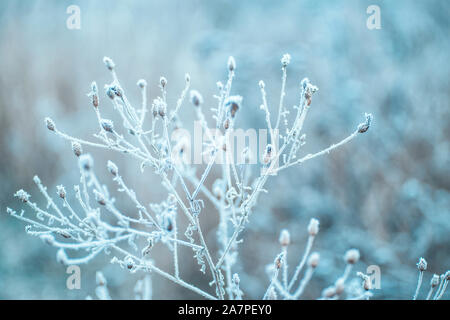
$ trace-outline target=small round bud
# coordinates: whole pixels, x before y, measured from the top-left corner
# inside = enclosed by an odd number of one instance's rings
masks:
[[[165,87],[167,84],[167,79],[164,77],[160,77],[160,84],[162,88],[166,88]]]
[[[240,96],[229,96],[224,102],[226,113],[233,118],[234,118],[236,113],[239,109],[242,102],[242,97]]]
[[[308,260],[308,265],[313,268],[316,268],[318,265],[320,260],[320,256],[319,253],[315,252],[312,252]]]
[[[55,188],[57,188],[57,194],[58,194],[60,198],[65,199],[66,195],[66,193],[65,188],[61,185],[59,185]]]
[[[234,71],[236,67],[236,63],[234,57],[230,56],[228,60],[228,64],[227,64],[229,71]]]
[[[105,86],[105,92],[108,97],[113,100],[115,99],[115,93],[113,87],[114,86],[106,85]]]
[[[111,162],[113,161],[108,160],[107,164],[107,168],[110,173],[114,176],[117,176],[118,172],[118,168],[115,163]]]
[[[134,260],[130,257],[127,257],[125,260],[125,262],[127,269],[131,270],[132,269],[134,268],[135,264]]]
[[[82,170],[87,171],[91,170],[93,166],[93,160],[90,154],[81,154],[83,155],[79,156],[79,165]]]
[[[75,141],[73,141],[71,146],[72,148],[72,150],[77,157],[81,157],[80,156],[82,153],[82,148],[81,144]]]
[[[203,98],[201,94],[196,90],[191,90],[190,93],[190,98],[191,102],[194,106],[199,107],[202,103],[203,105]]]
[[[365,133],[370,128],[372,121],[373,117],[372,114],[365,113],[365,118],[366,118],[365,122],[358,125],[358,132],[361,133]]]
[[[104,130],[108,132],[113,133],[114,131],[114,126],[112,121],[107,119],[101,119],[101,125]]]
[[[319,230],[319,221],[317,219],[313,218],[312,218],[309,223],[308,228],[308,233],[312,236],[316,236]]]
[[[142,79],[141,79],[137,81],[138,88],[139,86],[142,90],[143,89],[147,86],[147,84],[146,80]]]
[[[95,200],[101,205],[106,205],[106,200],[103,194],[99,192],[96,190],[94,190],[94,192]]]
[[[427,263],[425,259],[421,257],[419,260],[418,264],[417,262],[417,266],[419,270],[419,271],[423,272],[424,271],[427,269]]]
[[[439,284],[440,280],[440,279],[439,275],[435,274],[434,274],[430,282],[431,287],[433,288],[437,286]]]
[[[187,72],[185,75],[185,79],[186,83],[189,83],[190,81],[190,76]]]
[[[338,294],[338,295],[344,292],[345,286],[345,282],[344,278],[340,278],[335,282],[335,286],[336,294]]]
[[[290,62],[291,58],[290,54],[284,54],[282,58],[281,59],[281,63],[283,67],[286,67]]]
[[[284,247],[288,246],[290,243],[290,234],[288,230],[287,229],[283,229],[280,234],[279,241],[280,245]]]
[[[25,203],[29,201],[30,196],[27,192],[22,189],[20,189],[13,195],[16,197],[20,200]]]
[[[331,298],[336,295],[336,290],[334,286],[332,286],[325,288],[322,292],[322,296],[326,298]]]
[[[108,69],[108,70],[112,71],[115,67],[115,64],[111,58],[105,56],[103,59],[103,61],[105,65]]]
[[[96,107],[98,107],[99,104],[98,89],[96,82],[92,82],[91,85],[91,92],[87,95],[91,97],[93,106]]]
[[[45,119],[46,125],[48,129],[48,130],[53,131],[55,131],[55,125],[52,119],[48,117],[46,118]]]
[[[344,256],[345,261],[349,264],[354,264],[359,261],[360,255],[359,250],[355,249],[349,249],[345,254],[345,258]]]

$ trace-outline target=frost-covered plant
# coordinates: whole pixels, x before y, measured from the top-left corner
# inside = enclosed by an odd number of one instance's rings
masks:
[[[255,173],[250,164],[236,165],[231,159],[230,137],[238,112],[243,112],[241,96],[231,94],[237,64],[232,56],[228,61],[228,78],[225,84],[218,82],[217,107],[211,109],[217,130],[224,129],[225,135],[211,133],[202,109],[206,101],[198,91],[190,89],[190,76],[186,74],[184,88],[174,107],[170,109],[166,98],[168,82],[163,76],[159,81],[161,95],[155,98],[150,109],[147,102],[147,83],[144,79],[136,82],[142,93],[142,104],[138,109],[130,103],[118,79],[114,62],[105,56],[104,61],[114,80],[105,86],[105,93],[122,120],[122,129],[118,128],[111,120],[101,117],[100,96],[96,82],[92,83],[89,95],[98,123],[98,133],[93,135],[98,141],[89,141],[70,136],[59,129],[51,118],[44,119],[48,130],[70,142],[79,165],[80,183],[74,186],[74,195],[80,207],[74,208],[68,200],[69,194],[63,185],[55,189],[63,208],[55,202],[36,175],[34,181],[48,202],[47,209],[42,209],[30,200],[30,195],[22,189],[14,195],[34,211],[36,218],[30,218],[9,208],[7,213],[27,223],[26,231],[58,249],[57,260],[66,265],[87,263],[101,253],[114,254],[111,262],[131,271],[154,272],[208,299],[242,299],[245,295],[239,276],[232,270],[237,261],[238,249],[241,242],[238,238],[247,225],[260,194],[266,192],[265,185],[269,178],[286,169],[331,152],[368,130],[372,121],[372,114],[366,114],[365,119],[348,137],[318,152],[297,157],[307,138],[302,132],[305,120],[311,108],[312,98],[319,89],[306,78],[300,82],[300,97],[298,105],[289,110],[284,103],[286,80],[290,57],[287,53],[281,58],[282,76],[281,91],[275,123],[272,118],[267,100],[264,81],[259,82],[265,121],[271,138],[262,155],[261,169]],[[119,191],[127,195],[137,210],[133,213],[124,213],[116,207],[115,200],[95,175],[93,156],[83,152],[83,147],[101,148],[127,155],[139,164],[142,171],[149,167],[161,178],[161,186],[167,190],[167,197],[159,203],[144,204],[129,186],[115,163],[108,161],[106,166]],[[282,231],[280,237],[281,252],[267,269],[269,277],[267,290],[260,296],[264,299],[296,299],[300,298],[319,263],[319,254],[311,251],[314,239],[319,230],[319,222],[313,218],[308,227],[309,236],[305,252],[290,278],[287,259],[290,234],[286,229]],[[189,94],[197,118],[206,132],[209,161],[202,174],[197,176],[194,166],[184,161],[185,137],[171,134],[182,126],[178,112]],[[214,293],[207,292],[181,279],[178,246],[190,247],[202,273],[209,273]],[[217,239],[220,250],[215,253],[210,250],[200,223],[205,201],[209,201],[220,217],[217,233]],[[359,250],[353,249],[344,254],[347,265],[343,274],[334,285],[324,290],[321,299],[336,299],[342,297],[353,266],[359,260]],[[151,249],[158,244],[165,244],[173,258],[173,271],[165,271],[158,267]],[[351,290],[346,293],[347,298],[361,299],[370,297],[369,276],[359,273],[363,280],[362,292]],[[222,177],[216,180],[209,190],[205,184],[218,157],[222,157],[220,166]],[[96,296],[102,299],[110,298],[103,273],[98,273]],[[147,277],[136,285],[136,295],[142,298],[151,297],[150,281]],[[84,251],[82,257],[71,257],[67,251]],[[188,223],[184,228],[180,223],[179,214],[184,215]],[[301,280],[297,281],[305,265],[306,270]],[[247,158],[250,152],[247,148],[242,157]],[[295,117],[287,117],[292,111]],[[279,146],[276,139],[279,133]]]

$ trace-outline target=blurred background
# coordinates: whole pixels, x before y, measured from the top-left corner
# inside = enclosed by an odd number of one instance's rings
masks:
[[[112,256],[101,255],[91,264],[82,267],[82,286],[80,290],[66,290],[66,269],[55,260],[56,250],[23,232],[25,225],[5,213],[6,208],[25,209],[12,195],[21,187],[31,193],[33,201],[46,207],[32,179],[37,173],[53,195],[58,184],[64,184],[69,191],[79,181],[77,162],[68,143],[53,135],[45,128],[43,117],[50,116],[59,128],[74,136],[91,139],[96,130],[95,114],[86,95],[94,79],[101,88],[112,79],[101,61],[105,55],[116,62],[118,75],[132,103],[141,103],[136,81],[144,77],[149,84],[149,101],[159,95],[158,82],[162,74],[168,79],[168,98],[172,108],[184,84],[184,73],[190,73],[193,87],[202,93],[208,106],[215,105],[216,80],[226,80],[226,60],[232,54],[238,64],[232,93],[245,98],[236,126],[244,128],[264,128],[264,115],[260,110],[259,80],[265,80],[270,107],[276,110],[281,84],[280,57],[287,52],[293,57],[288,72],[286,104],[289,108],[298,102],[300,80],[306,76],[319,88],[304,128],[308,138],[302,154],[317,151],[349,135],[362,120],[365,112],[373,113],[374,123],[367,133],[329,155],[285,171],[267,183],[268,194],[261,195],[246,232],[235,271],[239,273],[245,298],[260,298],[269,284],[264,268],[279,252],[278,235],[283,228],[290,230],[292,241],[288,261],[292,269],[298,263],[306,243],[308,221],[313,217],[319,219],[321,228],[314,249],[321,253],[321,263],[303,298],[314,299],[341,275],[345,267],[343,256],[346,250],[355,247],[361,251],[361,260],[354,269],[364,272],[369,264],[381,267],[381,290],[374,290],[375,299],[410,299],[414,292],[418,273],[415,265],[421,255],[429,262],[421,298],[425,293],[432,273],[443,274],[450,266],[450,185],[449,30],[450,3],[446,1],[355,1],[199,1],[7,1],[0,2],[0,179],[0,228],[0,299],[82,299],[95,293],[95,270],[104,270],[113,299],[133,299],[133,286],[144,274],[132,274],[108,263]],[[131,186],[146,203],[164,201],[165,194],[150,170],[140,175],[139,165],[123,156],[85,148],[94,155],[98,175],[113,189],[104,164],[109,159],[116,161]],[[198,295],[153,275],[153,298],[195,299]],[[191,250],[181,252],[182,278],[207,289],[207,278],[199,273]],[[72,31],[66,27],[67,7],[73,4],[81,8],[81,29]],[[381,9],[381,29],[369,30],[366,26],[368,5],[378,5]],[[217,214],[205,215],[206,239],[216,249]],[[171,256],[164,250],[153,258],[162,269],[171,270]],[[192,109],[186,103],[181,110],[185,124],[194,118]],[[100,105],[112,114],[110,105],[102,94]],[[124,210],[133,208],[132,203],[122,203]],[[210,186],[218,170],[206,182]]]

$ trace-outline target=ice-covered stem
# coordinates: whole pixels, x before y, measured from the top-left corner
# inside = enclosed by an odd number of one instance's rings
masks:
[[[273,288],[274,284],[278,277],[278,275],[283,263],[284,263],[284,253],[282,252],[275,258],[273,268],[273,273],[268,287],[262,299],[263,300],[267,300],[268,297],[272,288]]]
[[[443,281],[442,287],[439,291],[438,289],[439,294],[437,296],[435,300],[440,300],[444,294],[448,285],[448,283],[450,280],[450,271],[448,271],[443,275],[443,279],[440,281]]]
[[[430,300],[431,297],[434,290],[434,288],[438,286],[440,282],[440,278],[438,274],[434,274],[431,279],[430,282],[430,288],[426,298],[426,300]]]
[[[419,271],[419,274],[417,286],[415,293],[413,297],[413,300],[416,300],[418,296],[420,290],[421,284],[422,286],[423,274],[424,272],[427,268],[427,263],[425,259],[421,257],[419,260],[418,264],[417,262],[417,267]]]
[[[304,291],[307,285],[311,279],[313,275],[314,271],[318,265],[319,264],[320,256],[318,253],[314,252],[309,256],[308,263],[308,267],[304,276],[300,283],[299,287],[298,288],[293,295],[293,299],[298,299]]]
[[[285,90],[287,75],[287,65],[290,63],[291,57],[289,54],[284,54],[282,58],[281,57],[282,70],[283,74],[282,75],[282,84],[281,89],[279,106],[276,124],[274,129],[279,129],[280,121],[283,114],[285,118],[287,116],[286,115],[283,104],[285,95],[286,95]]]
[[[309,234],[306,247],[303,255],[298,265],[297,266],[293,276],[287,288],[289,292],[290,289],[291,290],[297,279],[306,262],[313,245],[314,240],[319,230],[319,222],[318,220],[313,218],[310,221],[307,229]]]
[[[283,229],[280,234],[279,241],[280,245],[281,245],[285,263],[284,263],[282,267],[283,271],[282,277],[283,283],[284,288],[287,289],[288,283],[288,269],[287,256],[288,250],[287,250],[290,243],[290,235],[288,230],[284,229]]]

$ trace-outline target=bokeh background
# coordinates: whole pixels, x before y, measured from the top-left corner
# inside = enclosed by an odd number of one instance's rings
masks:
[[[216,80],[225,80],[227,57],[232,54],[238,63],[233,92],[245,97],[237,125],[244,128],[264,127],[264,116],[260,110],[259,80],[265,80],[271,107],[275,109],[279,98],[281,72],[279,59],[287,51],[292,57],[288,72],[286,104],[291,106],[297,103],[299,81],[306,76],[320,88],[304,128],[307,135],[306,153],[319,150],[349,134],[363,118],[364,112],[372,112],[375,120],[369,132],[329,155],[284,172],[267,183],[269,193],[262,195],[246,231],[235,271],[240,272],[245,298],[260,298],[269,283],[264,270],[279,251],[278,236],[281,229],[288,228],[293,236],[288,263],[293,267],[299,259],[307,239],[306,225],[315,216],[322,224],[314,249],[321,253],[321,264],[304,297],[314,299],[340,276],[345,266],[342,257],[347,249],[355,247],[361,251],[361,259],[355,270],[365,271],[367,265],[379,265],[382,273],[381,290],[373,290],[376,299],[410,299],[414,292],[418,272],[415,265],[421,255],[429,262],[422,296],[426,290],[432,273],[444,273],[450,266],[450,193],[449,31],[450,2],[446,1],[353,1],[224,1],[17,1],[0,1],[0,208],[4,213],[7,206],[19,210],[23,207],[12,195],[18,189],[25,188],[39,204],[46,206],[31,178],[37,173],[52,192],[60,182],[69,190],[78,182],[77,163],[68,143],[54,136],[44,127],[44,116],[52,117],[59,128],[75,136],[89,138],[95,131],[96,120],[86,94],[93,79],[102,87],[112,80],[101,60],[106,54],[115,60],[119,77],[133,103],[139,103],[140,95],[135,83],[142,77],[149,82],[149,100],[157,96],[159,76],[164,75],[169,81],[169,104],[175,102],[183,86],[184,73],[191,73],[192,87],[202,92],[207,104],[213,106]],[[0,214],[0,299],[82,299],[87,295],[94,295],[96,270],[104,270],[113,299],[134,299],[133,286],[142,274],[131,274],[107,262],[112,258],[104,255],[82,269],[82,290],[66,290],[66,269],[55,261],[56,250],[25,233],[24,224],[4,214]],[[138,165],[129,159],[88,149],[94,155],[99,176],[112,186],[104,168],[107,158],[116,161],[144,203],[163,201],[165,194],[150,170],[141,176]],[[155,275],[153,279],[153,298],[192,299],[198,296]],[[207,280],[199,272],[190,250],[180,254],[183,278],[204,288]],[[72,3],[81,7],[81,30],[68,30],[66,8]],[[371,3],[381,7],[381,30],[368,30],[366,9]],[[217,216],[211,213],[205,221],[207,241],[215,248]],[[162,268],[171,269],[171,256],[162,250],[155,259]],[[186,123],[194,118],[188,104],[181,111]],[[133,208],[131,203],[124,203],[123,208]],[[215,171],[207,183],[211,185]]]

